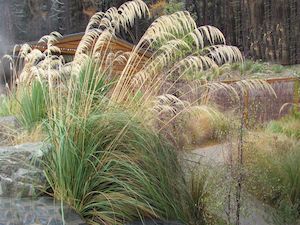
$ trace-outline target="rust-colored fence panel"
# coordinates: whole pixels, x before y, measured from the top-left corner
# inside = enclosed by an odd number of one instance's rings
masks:
[[[300,78],[274,78],[266,80],[271,86],[275,93],[274,95],[271,92],[264,89],[255,89],[247,91],[243,94],[239,93],[239,98],[228,91],[221,88],[215,90],[214,92],[210,91],[209,95],[210,95],[209,103],[213,103],[222,111],[239,111],[241,104],[244,104],[245,114],[245,118],[248,124],[251,124],[259,122],[265,122],[277,119],[287,114],[295,109],[300,110],[297,106],[300,102]],[[180,96],[185,96],[181,98],[190,102],[194,102],[201,97],[205,90],[202,89],[194,91],[190,82],[179,82],[171,92]],[[235,86],[238,81],[222,81],[225,83]]]
[[[242,98],[245,110],[246,120],[251,124],[258,122],[266,122],[272,120],[277,119],[285,115],[295,108],[297,108],[296,104],[299,104],[299,94],[300,90],[299,86],[300,80],[299,78],[276,78],[272,79],[268,79],[267,82],[271,85],[273,89],[276,94],[276,96],[265,90],[254,90],[246,92]],[[221,90],[213,95],[212,99],[221,110],[224,111],[238,109],[240,104],[238,100],[231,97],[224,91]]]

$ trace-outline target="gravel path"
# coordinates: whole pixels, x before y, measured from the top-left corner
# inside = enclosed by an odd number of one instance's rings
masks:
[[[256,199],[252,196],[249,196],[246,192],[242,192],[243,198],[242,206],[247,213],[243,213],[241,216],[241,225],[273,225],[272,220],[270,213],[272,209],[268,207],[261,202]],[[196,149],[184,155],[184,157],[187,161],[194,162],[202,162],[210,165],[214,165],[219,167],[224,166],[225,168],[225,163],[227,158],[230,151],[230,144],[220,144],[217,145],[201,148]]]

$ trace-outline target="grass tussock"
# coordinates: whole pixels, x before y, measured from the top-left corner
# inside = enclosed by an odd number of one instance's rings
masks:
[[[47,110],[46,104],[47,100],[46,100],[48,93],[47,88],[42,85],[46,85],[38,81],[34,81],[31,85],[25,86],[27,85],[22,84],[18,87],[13,89],[11,93],[7,96],[3,97],[0,102],[1,107],[0,114],[2,116],[15,115],[23,126],[28,130],[32,129],[37,126],[46,118]]]
[[[71,205],[92,224],[102,223],[107,224],[123,224],[129,221],[147,218],[159,218],[165,220],[178,220],[187,224],[197,220],[205,221],[203,208],[195,209],[198,213],[196,218],[192,215],[188,208],[195,208],[190,200],[193,198],[188,191],[184,177],[175,151],[165,140],[143,126],[141,122],[132,119],[130,113],[117,109],[113,111],[101,112],[90,116],[86,119],[74,118],[72,124],[66,124],[59,120],[49,128],[50,141],[55,144],[45,159],[46,173],[51,188],[55,197],[63,200]]]
[[[16,100],[15,95],[16,94],[12,93],[8,96],[1,96],[0,99],[0,116],[4,116],[15,115],[19,114],[19,104]]]
[[[22,92],[21,94],[20,92],[20,97],[19,108],[20,112],[19,116],[19,120],[23,125],[26,129],[30,130],[32,129],[45,119],[47,114],[47,109],[46,105],[47,101],[47,95],[48,93],[46,87],[43,87],[44,84],[41,82],[35,81],[28,87],[21,88]]]
[[[228,134],[228,132],[231,128],[233,115],[231,115],[222,113],[214,107],[210,106],[197,106],[199,107],[194,107],[187,113],[183,114],[182,123],[181,141],[182,141],[183,148],[188,148],[192,146],[194,147],[197,146],[205,145],[209,143],[216,143],[224,141],[224,140]]]

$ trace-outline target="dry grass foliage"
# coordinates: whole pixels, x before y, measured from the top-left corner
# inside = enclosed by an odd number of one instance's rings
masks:
[[[182,132],[180,136],[181,145],[185,148],[196,147],[196,146],[205,145],[210,143],[214,143],[221,142],[225,139],[228,134],[228,130],[232,129],[230,123],[233,121],[230,121],[233,115],[226,114],[226,115],[217,110],[215,107],[202,105],[203,106],[194,106],[190,108],[187,112],[182,114]]]
[[[249,153],[246,158],[251,161],[252,156],[256,155],[257,154],[271,154],[278,153],[283,154],[288,151],[294,146],[296,142],[292,139],[283,134],[276,134],[262,130],[260,131],[253,131],[248,133],[246,140],[248,152]]]
[[[33,143],[40,142],[44,141],[47,137],[43,130],[43,129],[42,125],[39,125],[34,128],[34,129],[30,131],[24,130],[15,134],[14,133],[14,137],[11,143],[13,145],[18,145],[24,143]]]
[[[35,129],[31,131],[24,130],[14,131],[16,130],[11,130],[11,132],[7,132],[3,135],[5,135],[6,139],[3,140],[3,136],[1,136],[2,142],[1,140],[0,145],[11,146],[13,146],[25,143],[35,143],[44,141],[46,138],[46,136],[41,125],[40,125],[35,128]]]

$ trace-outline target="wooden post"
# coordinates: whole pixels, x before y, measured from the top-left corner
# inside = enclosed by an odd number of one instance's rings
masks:
[[[300,96],[299,97],[300,93],[300,79],[296,79],[294,82],[294,89],[293,102],[294,104],[293,109],[293,113],[295,113],[299,112]]]
[[[249,123],[249,90],[246,90],[243,97],[244,104],[243,111],[244,116],[243,117],[245,121],[243,122],[245,122],[245,126],[248,127]]]

